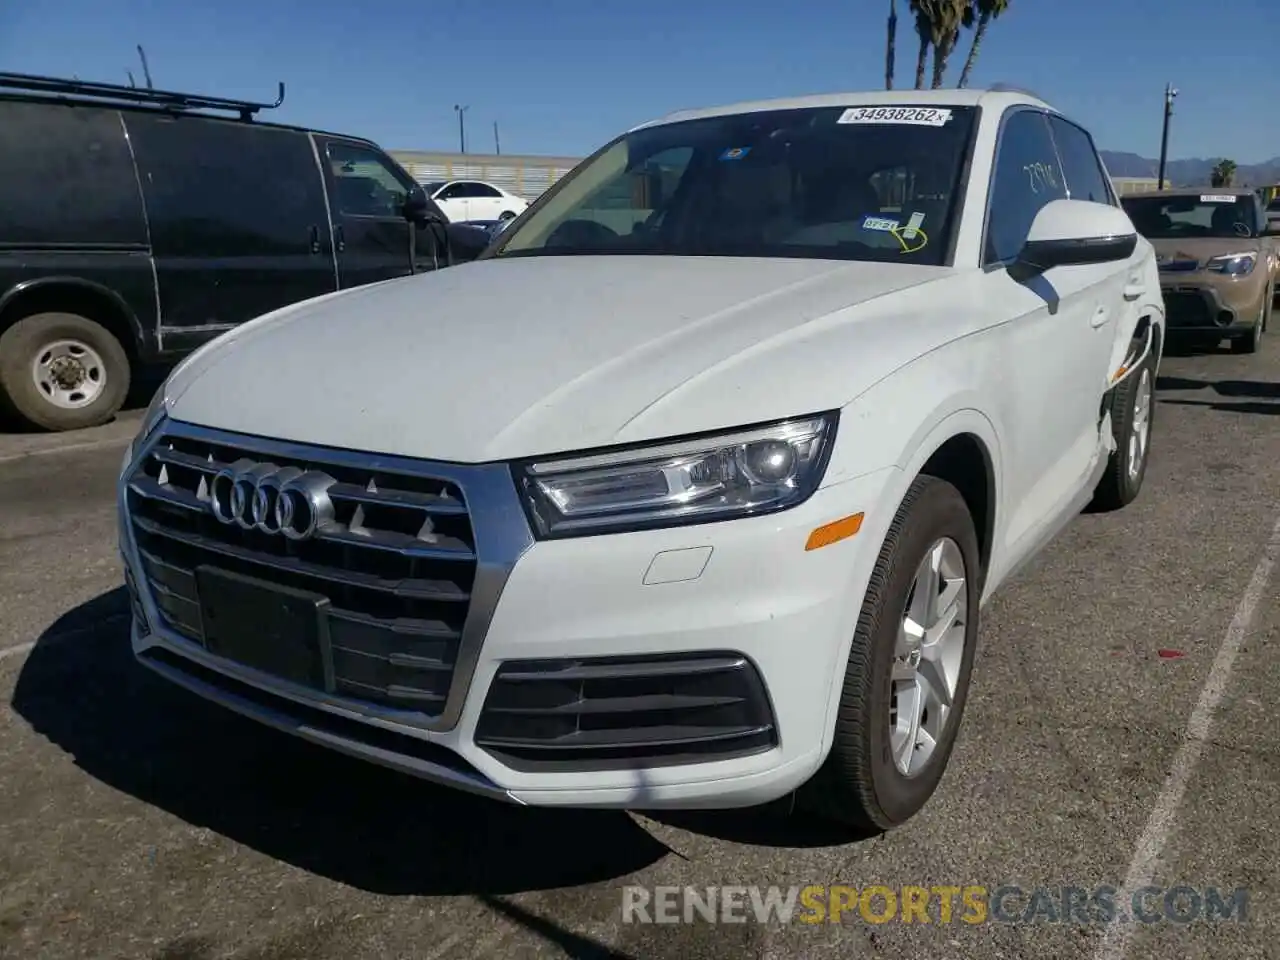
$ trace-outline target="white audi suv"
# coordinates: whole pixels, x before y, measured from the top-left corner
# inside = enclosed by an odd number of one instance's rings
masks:
[[[234,329],[186,359],[159,391],[124,462],[119,485],[120,546],[133,599],[133,648],[142,664],[216,702],[317,743],[446,784],[527,805],[647,808],[752,806],[789,795],[862,828],[890,829],[916,813],[939,785],[962,720],[984,603],[1087,504],[1114,510],[1137,497],[1146,470],[1165,314],[1154,257],[1121,208],[1088,132],[1040,99],[1014,91],[903,91],[827,95],[682,112],[622,133],[555,185],[473,263],[300,302]]]

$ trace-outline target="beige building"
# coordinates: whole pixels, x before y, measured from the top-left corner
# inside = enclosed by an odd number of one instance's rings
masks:
[[[539,156],[473,154],[390,150],[390,154],[419,182],[458,179],[477,179],[486,181],[532,201],[575,166],[583,158]],[[1157,187],[1157,178],[1112,177],[1115,188],[1121,195],[1154,191]]]
[[[1148,178],[1126,177],[1112,177],[1112,181],[1118,193],[1122,195],[1155,191],[1158,187],[1158,179],[1153,177]],[[1166,186],[1170,185],[1166,180]]]
[[[390,154],[420,183],[439,180],[472,179],[485,181],[529,200],[533,200],[576,165],[581,158],[536,156],[471,154],[390,150]]]

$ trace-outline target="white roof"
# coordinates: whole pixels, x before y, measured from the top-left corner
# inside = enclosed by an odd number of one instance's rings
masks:
[[[1016,104],[1027,104],[1054,110],[1051,105],[1030,93],[1009,89],[952,89],[923,90],[907,89],[887,91],[883,90],[820,94],[806,96],[744,102],[714,107],[681,110],[639,125],[635,129],[663,123],[772,110],[849,106],[909,106],[984,106],[998,111]]]

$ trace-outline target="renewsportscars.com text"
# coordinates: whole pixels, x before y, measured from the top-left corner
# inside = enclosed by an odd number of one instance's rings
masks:
[[[834,923],[841,922],[942,924],[1029,923],[1103,924],[1116,923],[1189,923],[1199,920],[1246,922],[1248,903],[1248,890],[1185,886],[1136,888],[1130,895],[1111,885],[1029,888],[1008,884],[992,888],[984,885],[883,886],[817,885],[782,887],[728,886],[699,888],[671,886],[646,887],[630,886],[623,888],[623,923]]]

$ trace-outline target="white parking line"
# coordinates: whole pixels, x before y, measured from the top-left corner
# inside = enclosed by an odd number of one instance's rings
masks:
[[[126,446],[133,436],[127,436],[52,447],[25,451],[12,454],[0,455],[0,464],[30,458],[65,453]]]
[[[1227,629],[1197,703],[1188,721],[1183,742],[1176,755],[1165,783],[1155,802],[1147,823],[1139,839],[1116,904],[1129,904],[1136,890],[1153,882],[1161,854],[1175,825],[1176,816],[1190,779],[1202,756],[1216,710],[1225,692],[1236,657],[1250,628],[1258,607],[1265,595],[1280,554],[1280,524],[1278,520]],[[1113,923],[1106,930],[1095,954],[1095,960],[1123,960],[1135,923]]]

